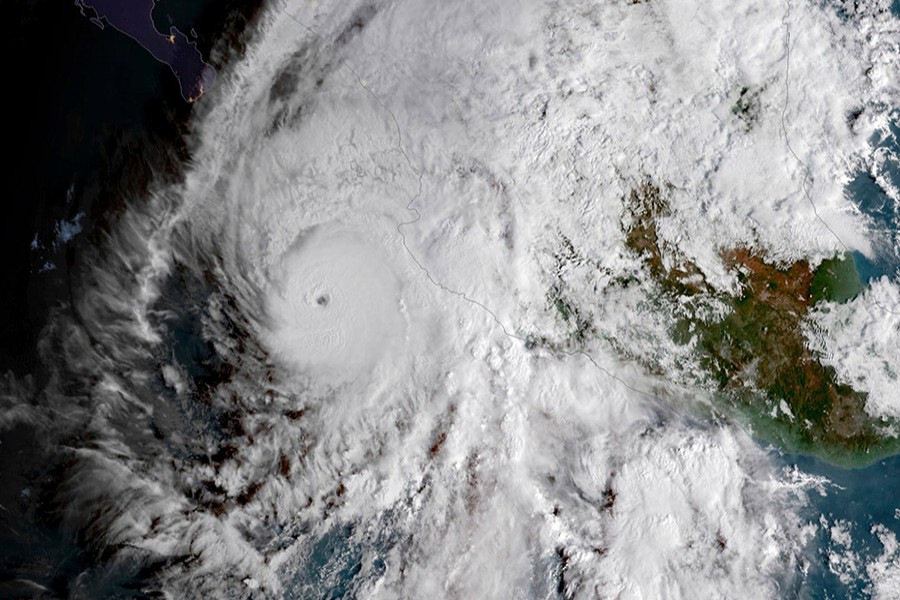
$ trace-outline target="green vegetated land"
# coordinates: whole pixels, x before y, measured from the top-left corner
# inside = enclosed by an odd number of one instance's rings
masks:
[[[694,343],[705,377],[715,384],[719,396],[751,425],[754,434],[775,443],[788,451],[812,454],[842,466],[863,466],[891,454],[900,453],[900,441],[886,432],[892,421],[870,417],[864,410],[866,394],[837,381],[836,372],[807,347],[802,325],[811,308],[824,301],[843,302],[856,296],[863,288],[851,257],[842,255],[825,261],[813,270],[806,260],[782,266],[767,261],[763,253],[741,246],[721,251],[722,261],[741,281],[741,296],[734,296],[713,290],[698,267],[664,247],[657,234],[658,220],[671,214],[660,188],[647,182],[634,189],[626,200],[628,214],[623,225],[627,246],[641,257],[663,294],[673,299],[705,295],[723,302],[729,309],[720,320],[704,320],[690,313],[675,316],[671,333],[676,344]]]

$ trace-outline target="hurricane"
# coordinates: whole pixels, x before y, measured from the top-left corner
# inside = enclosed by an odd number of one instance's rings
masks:
[[[818,598],[809,573],[832,568],[859,583],[868,598],[896,598],[900,570],[894,522],[881,525],[878,560],[852,565],[847,551],[822,567],[819,535],[840,541],[840,523],[820,520],[812,504],[837,488],[827,477],[787,465],[784,453],[807,452],[839,463],[896,453],[900,359],[900,245],[846,191],[860,168],[881,184],[886,214],[898,214],[900,199],[891,184],[892,155],[876,139],[890,134],[900,91],[900,22],[887,3],[632,1],[380,2],[271,2],[252,25],[247,44],[194,106],[178,176],[159,174],[140,197],[130,197],[80,257],[70,302],[55,306],[38,342],[46,375],[4,380],[1,427],[27,433],[55,481],[43,504],[59,538],[43,559],[18,568],[16,579],[36,596],[57,594],[36,573],[77,547],[79,562],[65,586],[67,597],[266,598]],[[794,360],[817,365],[798,387],[831,384],[841,412],[822,408],[826,434],[794,402],[777,366]],[[815,267],[852,254],[878,272],[848,298],[816,297]],[[759,332],[743,343],[733,317],[777,332],[775,343]],[[762,316],[744,316],[758,300]]]

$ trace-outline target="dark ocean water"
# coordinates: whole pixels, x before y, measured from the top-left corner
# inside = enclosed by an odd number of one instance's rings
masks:
[[[863,469],[842,469],[813,457],[794,455],[787,455],[782,457],[785,466],[795,466],[802,471],[827,478],[832,483],[824,487],[825,495],[810,491],[810,505],[802,515],[806,520],[820,525],[808,550],[811,567],[802,589],[790,591],[788,597],[841,599],[865,597],[864,590],[869,584],[865,577],[865,566],[880,555],[883,549],[872,528],[878,524],[900,536],[900,456],[893,456]],[[823,515],[829,525],[845,520],[853,542],[849,550],[858,554],[861,576],[845,585],[829,566],[829,557],[832,552],[843,553],[844,549],[831,541],[829,532],[822,526],[820,520]]]
[[[822,514],[830,522],[848,521],[853,544],[851,551],[858,553],[862,570],[883,551],[881,545],[872,529],[878,524],[900,536],[900,456],[894,456],[862,469],[841,469],[815,458],[800,456],[784,456],[785,464],[813,474],[824,476],[835,485],[828,486],[824,496],[814,493],[810,496],[812,503],[807,517],[816,522]],[[869,219],[874,233],[876,255],[872,258],[853,252],[857,270],[865,284],[884,276],[900,282],[900,205],[890,198],[868,173],[860,171],[847,187],[847,195]],[[867,583],[863,577],[846,586],[829,568],[829,554],[836,549],[830,542],[828,533],[821,527],[816,536],[807,589],[800,597],[821,598],[862,598]],[[900,110],[893,112],[893,118],[888,135],[871,140],[873,144],[892,151],[894,156],[900,157]],[[893,185],[900,186],[900,162],[890,159],[884,168]],[[894,13],[900,15],[900,0],[893,4]]]
[[[866,170],[859,170],[847,187],[847,194],[869,221],[876,254],[871,258],[867,258],[858,253],[855,254],[857,269],[864,280],[885,276],[897,279],[900,275],[900,206],[886,194],[877,181]],[[900,121],[900,108],[893,113],[888,132],[871,140],[873,146],[881,148],[888,152],[883,168],[884,176],[896,186],[900,183]]]
[[[184,137],[194,107],[182,98],[178,81],[168,66],[157,61],[139,44],[112,28],[100,29],[82,14],[74,2],[39,1],[5,4],[6,31],[3,37],[7,111],[5,123],[12,160],[8,165],[1,239],[4,268],[0,272],[0,374],[11,372],[20,380],[29,375],[40,386],[44,375],[35,347],[50,310],[68,305],[87,248],[113,226],[125,207],[142,200],[151,181],[179,175],[179,167],[187,155]],[[55,521],[54,483],[64,465],[55,464],[37,450],[35,430],[23,425],[0,434],[0,598],[43,596],[33,585],[14,582],[23,576],[49,591],[50,596],[67,597],[81,589],[81,597],[142,597],[141,582],[149,575],[146,564],[119,564],[109,569],[89,570],[97,555],[86,538]],[[230,0],[159,0],[153,15],[158,24],[190,32],[204,58],[214,49],[240,50],[244,25],[258,12],[262,2]]]
[[[1,43],[5,45],[5,77],[12,87],[4,98],[8,103],[6,125],[11,152],[0,239],[5,266],[0,272],[0,372],[31,373],[36,367],[34,345],[49,308],[68,298],[70,270],[78,265],[79,245],[113,220],[126,203],[139,201],[150,179],[167,172],[177,177],[178,164],[186,155],[182,138],[193,107],[181,97],[178,81],[168,66],[159,62],[136,42],[109,26],[102,30],[83,15],[74,2],[36,1],[10,4],[5,12],[9,25]],[[239,47],[244,24],[260,9],[261,1],[159,0],[153,15],[157,26],[193,32],[199,51],[209,61],[212,47]]]
[[[35,367],[34,344],[48,307],[67,297],[69,269],[76,260],[78,240],[93,228],[95,216],[105,212],[118,201],[105,192],[114,187],[128,188],[122,177],[99,189],[98,178],[124,167],[126,153],[137,154],[150,133],[172,128],[169,113],[182,113],[177,118],[183,119],[187,112],[171,102],[174,82],[167,82],[165,68],[130,40],[105,33],[81,16],[74,4],[52,2],[14,3],[7,8],[12,21],[5,37],[7,78],[16,91],[6,97],[12,104],[7,120],[13,152],[9,173],[13,174],[5,195],[2,242],[5,267],[0,273],[0,307],[4,315],[0,332],[0,371],[31,372]],[[60,243],[57,226],[77,220],[82,231],[66,243]]]

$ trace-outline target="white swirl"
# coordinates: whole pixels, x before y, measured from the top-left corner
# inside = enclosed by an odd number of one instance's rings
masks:
[[[267,312],[271,321],[266,341],[278,358],[315,376],[334,381],[344,381],[362,374],[378,362],[403,327],[399,306],[399,286],[396,276],[385,261],[384,253],[377,245],[352,232],[334,228],[317,228],[302,236],[283,256],[281,262],[281,279],[270,291],[267,301]]]

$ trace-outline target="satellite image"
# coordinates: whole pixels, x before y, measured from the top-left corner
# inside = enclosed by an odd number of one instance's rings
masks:
[[[7,6],[7,175],[0,310],[0,598],[687,600],[900,598],[900,0],[511,0],[507,1],[329,0],[34,0]]]

